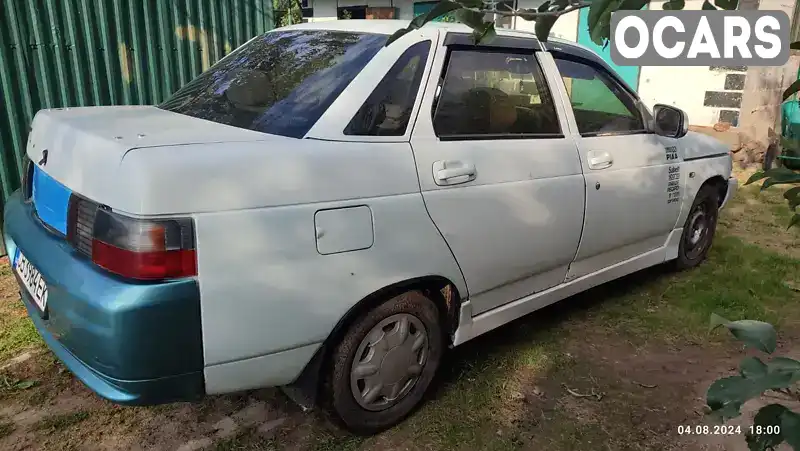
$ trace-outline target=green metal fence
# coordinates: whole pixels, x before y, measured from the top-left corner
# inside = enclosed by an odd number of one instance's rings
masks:
[[[3,200],[19,186],[27,135],[32,117],[39,109],[71,106],[145,104],[158,103],[203,70],[250,38],[273,28],[272,0],[0,0],[0,136],[0,185]]]

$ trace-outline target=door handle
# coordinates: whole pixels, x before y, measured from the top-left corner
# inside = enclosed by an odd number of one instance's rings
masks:
[[[447,161],[437,161],[433,163],[433,176],[437,185],[454,185],[468,182],[476,178],[477,171],[473,164],[455,160],[449,160]]]
[[[587,154],[588,164],[589,168],[595,170],[605,169],[613,165],[613,159],[610,153],[605,151],[589,151]]]

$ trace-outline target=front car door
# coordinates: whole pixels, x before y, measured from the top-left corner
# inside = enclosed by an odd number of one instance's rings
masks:
[[[567,280],[587,275],[664,246],[670,233],[674,229],[680,210],[680,156],[675,139],[658,136],[652,132],[650,113],[643,107],[636,96],[601,62],[572,53],[553,51],[551,55],[563,81],[559,89],[563,98],[572,106],[568,119],[574,123],[574,138],[577,144],[586,181],[586,211],[582,237],[575,261],[570,268]]]
[[[584,212],[584,183],[579,156],[572,138],[565,135],[567,127],[563,112],[557,107],[537,57],[538,40],[497,36],[489,46],[474,46],[468,34],[447,33],[435,56],[430,78],[411,139],[424,200],[429,213],[453,252],[465,278],[474,315],[562,283],[578,248]]]

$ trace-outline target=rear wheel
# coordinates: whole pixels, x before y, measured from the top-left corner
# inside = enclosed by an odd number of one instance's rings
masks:
[[[679,270],[695,267],[705,259],[713,241],[718,217],[719,205],[719,191],[716,186],[710,184],[702,186],[693,203],[684,226],[679,247],[678,256],[673,265]]]
[[[327,375],[326,390],[329,408],[337,419],[350,431],[363,434],[372,434],[389,428],[400,422],[420,403],[438,368],[444,348],[443,334],[439,319],[439,312],[433,301],[418,291],[409,291],[386,301],[355,320],[333,350]]]

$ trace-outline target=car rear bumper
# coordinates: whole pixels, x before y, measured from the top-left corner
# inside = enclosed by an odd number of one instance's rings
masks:
[[[35,215],[33,205],[23,201],[18,190],[5,204],[3,239],[12,265],[19,250],[38,269],[48,286],[47,312],[43,315],[18,279],[22,299],[35,326],[49,348],[80,380],[99,395],[119,404],[148,405],[183,400],[195,399],[204,394],[202,334],[200,319],[200,296],[197,281],[193,279],[152,283],[124,280],[100,269],[76,251],[60,236],[44,228]]]
[[[729,177],[728,181],[728,185],[725,197],[720,207],[721,208],[725,207],[729,200],[734,197],[738,188],[738,180],[734,177]]]

